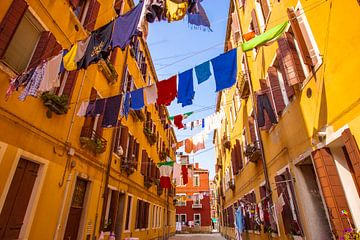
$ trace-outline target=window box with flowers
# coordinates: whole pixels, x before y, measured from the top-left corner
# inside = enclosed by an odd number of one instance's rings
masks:
[[[165,151],[161,151],[160,153],[159,151],[159,157],[161,161],[162,161],[166,160],[167,154]]]
[[[156,138],[155,134],[151,131],[151,129],[145,127],[143,131],[147,139],[151,146],[152,145],[156,143]]]
[[[134,161],[128,160],[127,157],[123,157],[121,163],[121,170],[125,172],[128,176],[134,173],[135,171],[136,166],[136,162]]]
[[[101,59],[98,63],[98,67],[99,69],[104,75],[110,85],[114,84],[117,80],[118,78],[118,74],[113,64],[108,60]]]
[[[43,99],[44,105],[48,108],[48,112],[47,115],[50,119],[51,116],[51,112],[53,112],[59,115],[62,114],[66,114],[68,110],[68,96],[64,95],[59,96],[53,93],[48,92],[44,92],[41,96],[42,101]]]
[[[248,156],[249,161],[253,162],[257,162],[261,157],[261,154],[260,149],[257,143],[251,143],[246,146],[245,155],[247,158]]]

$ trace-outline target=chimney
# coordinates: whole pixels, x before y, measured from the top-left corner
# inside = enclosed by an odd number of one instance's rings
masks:
[[[199,163],[195,163],[195,169],[199,169]]]

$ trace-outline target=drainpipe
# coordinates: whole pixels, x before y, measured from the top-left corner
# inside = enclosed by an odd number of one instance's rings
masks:
[[[264,151],[263,144],[260,131],[257,124],[258,120],[257,121],[257,116],[255,112],[255,99],[251,77],[249,72],[247,68],[246,74],[248,78],[249,88],[250,93],[252,101],[252,105],[254,113],[254,128],[259,142],[259,146],[261,153],[262,162],[265,180],[266,191],[266,195],[270,195],[272,193],[268,172],[267,165],[266,163]],[[233,0],[234,5],[234,9],[238,12],[237,13],[239,24],[240,32],[241,34],[242,42],[244,42],[243,33],[242,29],[240,16],[239,11],[239,9],[236,3],[236,0]],[[248,69],[248,63],[247,56],[246,52],[244,52],[245,56],[245,63]]]
[[[70,172],[66,181],[66,184],[63,196],[63,198],[61,207],[57,222],[56,229],[53,240],[57,240],[60,232],[61,226],[62,215],[63,215],[65,207],[66,199],[67,194],[68,196],[70,181],[71,183],[72,173]]]

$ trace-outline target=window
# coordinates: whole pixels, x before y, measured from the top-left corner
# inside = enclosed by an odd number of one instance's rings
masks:
[[[180,220],[179,218],[180,221],[183,225],[186,224],[187,220],[187,215],[185,214],[180,214]]]
[[[118,207],[119,197],[119,192],[111,189],[109,189],[107,201],[104,223],[104,230],[106,231],[110,231],[113,229],[114,229],[116,218],[115,220],[117,205]]]
[[[178,200],[176,204],[176,206],[186,206],[186,199],[187,201],[186,196],[186,194],[178,193],[180,194],[176,194]]]
[[[148,228],[149,212],[150,203],[138,199],[137,201],[137,205],[136,224],[136,229],[146,229]]]
[[[128,66],[126,66],[126,68],[122,83],[122,89],[124,93],[127,93],[135,89],[133,77],[130,74],[128,68]]]
[[[197,205],[201,204],[200,195],[199,193],[194,193],[193,195],[194,197],[193,204]]]
[[[194,174],[193,180],[194,182],[193,181],[193,186],[195,186],[199,187],[200,185],[200,178],[199,174]]]
[[[84,23],[86,13],[89,7],[89,1],[85,0],[79,0],[77,1],[70,1],[71,3],[72,8],[74,13],[82,24]]]
[[[131,216],[132,214],[131,215],[132,209],[132,201],[133,197],[130,195],[128,195],[127,203],[126,214],[125,225],[124,227],[125,231],[129,231],[130,229]]]
[[[259,20],[259,24],[261,28],[262,31],[264,31],[266,27],[266,25],[269,19],[270,15],[270,5],[268,0],[255,0],[256,12]]]
[[[298,236],[302,236],[302,229],[300,221],[298,209],[295,196],[294,188],[292,182],[292,178],[288,167],[284,172],[276,176],[275,177],[276,188],[278,193],[279,201],[283,201],[284,205],[281,214],[282,216],[286,234],[292,234]]]
[[[70,4],[75,15],[78,19],[81,24],[88,30],[90,31],[94,30],[95,25],[100,8],[100,3],[96,0],[70,0]]]
[[[251,20],[250,24],[248,33],[249,32],[250,32],[254,31],[256,35],[260,35],[261,34],[259,24],[257,18],[255,9],[253,9],[251,13]],[[253,49],[253,53],[254,59],[256,58],[258,51],[258,47],[257,47]]]
[[[124,1],[122,0],[114,0],[114,9],[117,15],[121,15],[122,12],[124,7]]]
[[[201,214],[194,214],[194,225],[197,226],[201,226]]]
[[[33,54],[35,48],[40,38],[41,34],[44,29],[31,13],[27,10],[21,20],[16,30],[7,47],[4,55],[3,60],[6,64],[8,66],[17,73],[20,73],[26,69],[28,65]]]

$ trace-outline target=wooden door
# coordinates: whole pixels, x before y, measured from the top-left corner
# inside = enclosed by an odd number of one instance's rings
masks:
[[[11,239],[18,239],[23,223],[25,215],[35,182],[38,172],[40,165],[36,163],[22,159],[20,159],[9,189],[5,202],[0,215],[0,239],[4,240]]]
[[[66,226],[66,228],[64,236],[64,240],[76,240],[77,238],[79,228],[82,214],[87,186],[87,181],[79,178],[77,178],[74,192],[73,196],[70,210]]]

